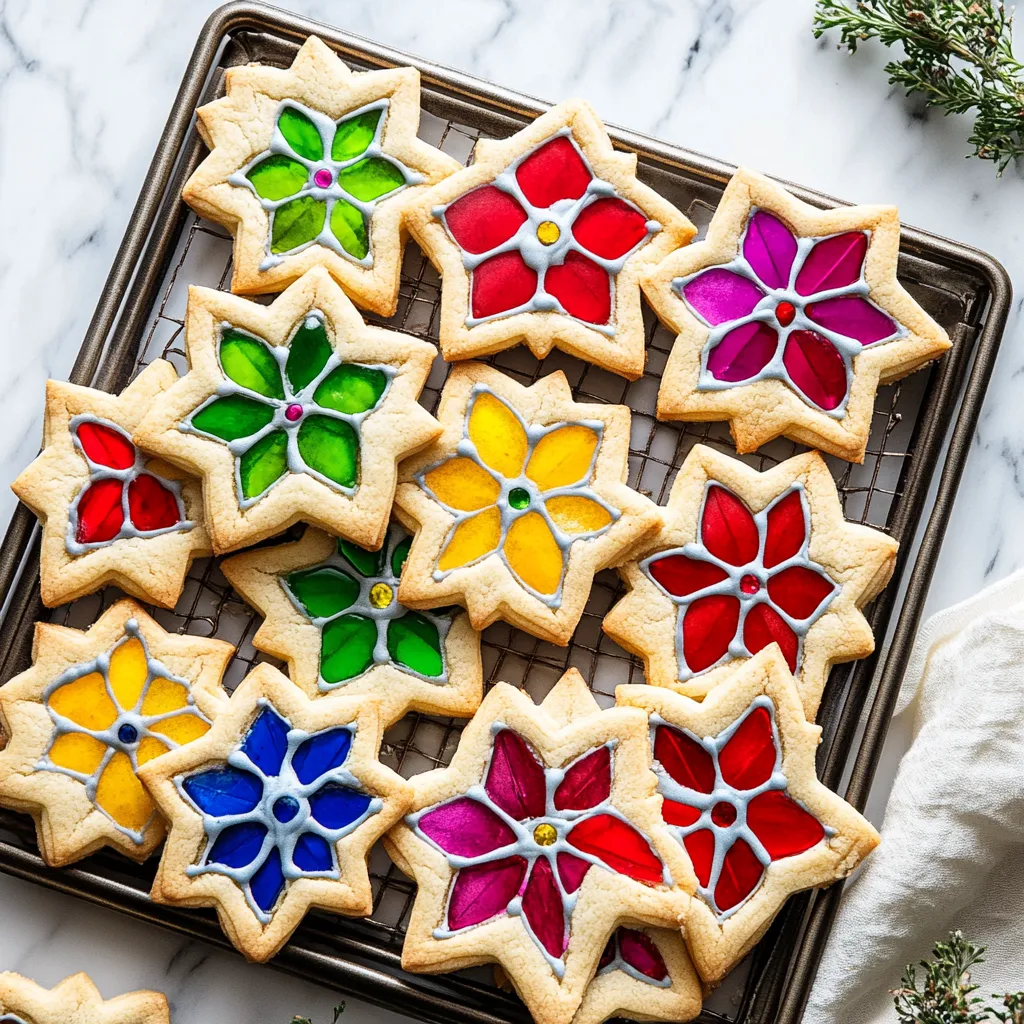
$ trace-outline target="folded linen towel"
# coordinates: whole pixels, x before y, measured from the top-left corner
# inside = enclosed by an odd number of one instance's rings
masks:
[[[1023,570],[929,619],[919,631],[896,711],[909,720],[912,743],[899,765],[881,829],[882,843],[847,888],[804,1017],[806,1024],[891,1024],[896,1020],[889,990],[898,987],[904,965],[927,957],[933,944],[958,927],[971,940],[987,947],[986,962],[971,973],[985,993],[1024,989],[1024,574]]]

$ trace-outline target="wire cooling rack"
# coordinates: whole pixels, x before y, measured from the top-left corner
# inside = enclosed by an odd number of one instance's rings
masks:
[[[978,330],[993,313],[983,276],[962,247],[921,236],[903,247],[899,271],[902,282],[955,339],[953,358],[878,391],[866,457],[860,466],[829,458],[847,518],[891,532],[905,544],[913,535],[956,399],[956,371],[964,372]],[[526,385],[555,370],[563,370],[578,401],[626,404],[633,411],[628,484],[664,504],[677,472],[693,444],[702,443],[736,456],[725,423],[664,424],[653,417],[659,381],[674,338],[645,307],[648,355],[645,375],[634,383],[557,351],[539,362],[523,347],[496,354],[486,361]],[[500,622],[486,630],[482,638],[485,681],[520,685],[539,701],[569,666],[584,674],[601,705],[612,705],[617,684],[643,681],[642,663],[601,633],[601,620],[624,591],[614,571],[600,573],[570,645],[562,649]],[[221,228],[179,212],[177,233],[163,241],[166,272],[147,297],[146,314],[116,367],[108,351],[105,380],[123,383],[151,360],[163,356],[185,371],[184,317],[189,284],[228,290],[231,274],[231,238]],[[370,860],[375,904],[371,918],[353,922],[314,912],[293,941],[305,954],[395,968],[415,890],[378,847]],[[258,661],[280,664],[256,651],[251,640],[261,620],[233,591],[213,558],[194,562],[175,610],[150,609],[168,631],[218,637],[237,646],[224,682],[232,690]],[[452,73],[433,68],[424,92],[420,137],[465,163],[477,139],[511,134],[525,118],[478,96],[466,99],[466,80],[453,98]],[[641,149],[639,176],[680,208],[704,233],[725,181],[719,164],[673,149],[674,161]],[[819,716],[826,733],[819,760],[826,781],[838,786],[875,665],[873,660],[833,669]],[[798,933],[808,902],[801,896],[763,944],[745,990],[717,1007],[727,1020],[771,1020],[775,1009],[753,1010],[767,979],[777,998],[788,968],[802,956]],[[45,870],[19,869],[18,873],[180,928],[181,912],[157,908],[144,915],[130,901],[144,900],[155,864],[136,866],[106,850],[89,859],[92,881],[74,888]],[[407,777],[448,763],[457,745],[462,721],[414,713],[386,732],[380,759]],[[440,302],[440,277],[413,242],[408,245],[403,265],[397,315],[373,321],[436,343]],[[222,64],[254,60],[286,66],[311,25],[255,5],[240,5],[260,27],[236,31],[219,51]],[[514,1020],[523,1013],[514,1000],[477,981],[416,979],[433,1003],[414,1009],[430,1019]],[[0,867],[10,870],[17,857],[36,848],[30,819],[0,811]],[[121,595],[112,588],[44,614],[52,621],[84,629]],[[877,636],[884,635],[897,604],[895,593],[911,566],[903,554],[890,590],[868,612]],[[386,51],[323,29],[321,35],[337,40],[355,70],[390,62],[371,58]],[[742,460],[761,470],[805,449],[781,438]],[[22,645],[11,635],[2,661],[5,677],[23,666],[27,621],[15,622]],[[438,356],[420,401],[433,412],[449,368]],[[408,1010],[380,974],[370,986],[369,999]],[[206,83],[204,101],[218,91],[217,79]],[[194,141],[188,156],[193,165],[202,153]],[[803,197],[827,206],[828,199],[801,191]]]

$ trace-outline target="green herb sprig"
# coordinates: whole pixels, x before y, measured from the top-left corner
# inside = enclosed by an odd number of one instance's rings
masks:
[[[1001,1000],[1001,1006],[993,1006],[976,994],[979,986],[971,982],[970,969],[983,962],[985,949],[965,939],[960,931],[953,931],[946,942],[938,942],[933,950],[933,960],[907,965],[901,980],[901,987],[892,991],[896,1011],[901,1024],[985,1024],[997,1020],[1004,1024],[1024,1024],[1024,992],[993,995],[992,1000]],[[919,977],[918,967],[924,971]]]
[[[976,156],[994,162],[1000,175],[1011,161],[1024,154],[1024,67],[1012,52],[1012,13],[995,0],[818,0],[813,24],[816,38],[836,27],[840,32],[840,44],[853,53],[861,41],[877,38],[886,46],[902,44],[904,56],[885,65],[890,83],[924,97],[927,104],[943,108],[946,113],[976,113],[970,141]]]
[[[346,1005],[343,1000],[339,1005],[335,1006],[332,1024],[338,1024],[339,1019],[345,1010]],[[291,1024],[313,1024],[309,1018],[296,1015],[292,1019]]]

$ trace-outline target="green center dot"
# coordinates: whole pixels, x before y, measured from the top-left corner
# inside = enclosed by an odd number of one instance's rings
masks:
[[[517,487],[510,490],[508,496],[508,502],[511,507],[517,510],[521,510],[527,507],[530,503],[530,494],[525,488]]]

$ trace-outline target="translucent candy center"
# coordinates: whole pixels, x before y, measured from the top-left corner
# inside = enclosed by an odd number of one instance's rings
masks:
[[[760,589],[760,582],[756,576],[752,574],[746,574],[741,579],[740,584],[740,588],[743,593],[752,595],[757,593]]]
[[[285,417],[290,422],[295,422],[300,419],[303,413],[303,406],[297,403],[293,403],[288,406],[285,411]]]
[[[560,229],[553,221],[544,221],[537,227],[537,237],[540,242],[545,245],[551,245],[558,241],[560,237]]]
[[[526,508],[530,503],[530,496],[528,491],[523,488],[514,488],[509,492],[508,501],[512,508],[519,510]]]
[[[314,181],[318,188],[327,188],[332,184],[333,178],[332,174],[327,168],[322,168],[314,173]]]
[[[299,810],[299,805],[297,800],[290,796],[282,796],[273,804],[273,813],[276,819],[282,823],[287,823],[294,819]]]
[[[775,315],[779,323],[783,327],[788,327],[793,321],[796,314],[796,310],[793,304],[787,301],[783,301],[776,306]]]
[[[393,590],[391,586],[382,582],[377,582],[371,589],[369,593],[369,601],[374,608],[382,609],[387,607],[393,599]]]
[[[542,823],[536,826],[533,836],[535,842],[541,846],[549,846],[555,843],[557,836],[557,832],[553,825],[546,823]]]
[[[132,744],[136,742],[138,738],[138,733],[136,728],[129,724],[123,724],[118,731],[118,739],[124,744]]]
[[[727,827],[731,825],[735,822],[737,815],[736,808],[731,804],[723,801],[715,804],[712,809],[711,816],[713,823],[722,827]]]

